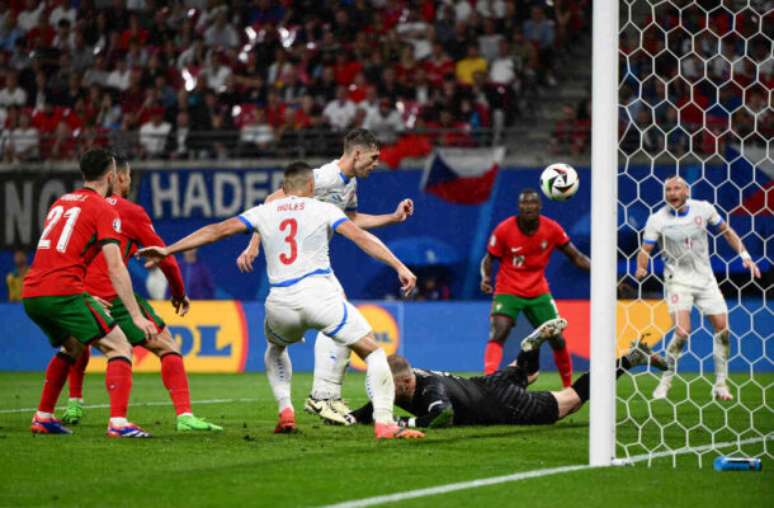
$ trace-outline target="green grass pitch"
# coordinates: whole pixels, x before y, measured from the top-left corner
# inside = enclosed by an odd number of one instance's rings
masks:
[[[361,426],[347,428],[326,426],[300,410],[311,383],[311,374],[294,375],[294,396],[301,433],[293,435],[273,435],[276,407],[264,374],[191,375],[192,399],[196,413],[226,427],[223,434],[179,434],[174,431],[174,414],[158,374],[136,374],[129,417],[154,435],[150,440],[110,440],[104,436],[108,409],[90,408],[73,436],[33,436],[27,431],[32,412],[23,409],[36,406],[43,377],[40,373],[0,373],[0,506],[273,506],[315,506],[531,470],[587,463],[588,408],[555,425],[542,427],[493,427],[459,428],[431,431],[423,441],[375,442],[371,427]],[[774,462],[764,458],[763,472],[717,473],[710,467],[716,452],[704,454],[704,468],[698,469],[696,455],[680,456],[676,470],[670,458],[624,467],[593,469],[401,501],[399,506],[514,506],[545,507],[608,506],[614,507],[649,506],[771,506],[774,501]],[[699,410],[709,426],[726,417],[734,429],[749,429],[751,416],[748,411],[724,410],[710,402],[704,379],[674,387],[674,399],[684,399],[685,390],[691,390],[693,403],[676,406],[660,402],[649,417],[647,402],[636,395],[631,378],[619,382],[619,393],[631,395],[631,420],[642,426],[642,439],[647,442],[660,435],[654,421],[666,422],[677,411],[686,428],[667,426],[664,439],[671,444],[684,443],[687,432],[692,445],[706,444],[712,437],[697,428]],[[88,404],[106,404],[103,376],[88,375],[84,389]],[[365,400],[362,374],[349,374],[345,386],[345,395],[354,407]],[[755,425],[771,434],[774,423],[770,408],[752,413]],[[765,392],[746,385],[742,400],[756,408]],[[544,375],[535,388],[551,389],[560,386],[556,375]],[[642,392],[649,393],[656,381],[647,375],[636,378]],[[638,436],[634,423],[629,423],[618,433],[629,442]],[[774,376],[758,377],[764,386],[773,384]],[[716,442],[731,437],[718,432]],[[748,450],[753,453],[762,449],[759,443]],[[632,455],[643,452],[637,447],[630,448]]]

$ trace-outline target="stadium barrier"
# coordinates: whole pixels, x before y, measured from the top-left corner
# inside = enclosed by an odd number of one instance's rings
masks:
[[[482,367],[483,350],[488,331],[489,302],[418,302],[368,301],[357,304],[374,329],[377,340],[388,353],[401,352],[417,366],[440,370],[478,372]],[[191,311],[186,317],[176,316],[169,302],[155,301],[153,305],[179,343],[189,372],[263,372],[263,354],[265,347],[263,328],[264,311],[262,302],[220,301],[193,301]],[[0,312],[5,317],[6,331],[0,343],[0,371],[43,371],[54,351],[42,333],[26,315],[21,304],[0,304]],[[749,298],[730,306],[730,327],[733,333],[730,369],[734,371],[772,371],[770,362],[755,362],[764,356],[763,339],[774,326],[771,314],[758,312],[764,303],[759,299]],[[645,339],[652,344],[657,343],[668,330],[669,320],[663,300],[628,300],[619,302],[619,349],[641,334],[650,334]],[[565,334],[573,356],[575,371],[588,369],[589,300],[558,300],[559,311],[572,323]],[[705,328],[700,329],[698,315],[694,312],[694,326],[698,330],[692,337],[692,353],[680,360],[680,371],[712,371],[712,338]],[[312,371],[314,359],[314,333],[309,332],[304,343],[295,345],[290,349],[295,371]],[[507,344],[504,359],[516,358],[520,339],[531,330],[525,319],[520,319]],[[159,371],[159,363],[155,356],[137,347],[135,354],[135,370],[139,372]],[[542,349],[541,364],[544,370],[555,370],[549,346]],[[104,370],[105,360],[95,354],[89,368],[93,371]],[[363,365],[353,361],[353,369]]]

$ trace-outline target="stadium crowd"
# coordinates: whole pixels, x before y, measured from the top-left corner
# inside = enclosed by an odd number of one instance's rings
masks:
[[[391,165],[405,156],[424,155],[432,145],[471,146],[491,141],[492,133],[514,122],[533,90],[556,86],[557,52],[569,47],[587,25],[588,0],[474,0],[412,1],[360,0],[343,1],[291,0],[212,1],[194,0],[159,2],[151,0],[0,0],[0,153],[3,161],[70,160],[88,148],[109,145],[131,157],[185,159],[272,155],[326,155],[337,146],[325,137],[358,125],[371,129],[385,147],[383,158]]]

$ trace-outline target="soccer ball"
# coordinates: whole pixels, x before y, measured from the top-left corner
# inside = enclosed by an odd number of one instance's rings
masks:
[[[579,178],[575,169],[568,164],[562,163],[554,163],[545,168],[540,177],[541,189],[545,196],[551,200],[562,201],[569,199],[576,193],[579,187]]]

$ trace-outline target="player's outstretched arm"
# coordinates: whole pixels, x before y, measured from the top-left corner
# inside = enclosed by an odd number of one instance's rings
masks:
[[[480,266],[481,281],[480,286],[482,292],[486,294],[492,294],[494,289],[492,285],[491,280],[493,257],[490,253],[486,253],[484,257],[482,258]]]
[[[585,271],[590,271],[591,267],[590,260],[587,256],[578,250],[572,242],[568,242],[558,248],[571,260],[571,262],[577,267]]]
[[[416,276],[384,245],[382,241],[372,234],[362,229],[350,221],[346,221],[339,225],[336,231],[350,240],[370,256],[383,262],[394,269],[398,273],[402,286],[402,290],[405,295],[409,295],[414,289],[416,285]]]
[[[414,212],[414,204],[412,200],[407,198],[402,200],[398,205],[393,213],[389,214],[374,215],[362,213],[355,211],[347,212],[347,216],[354,224],[363,229],[371,229],[397,223],[405,222]]]
[[[136,256],[146,258],[152,261],[158,262],[170,255],[200,247],[220,240],[238,233],[243,233],[247,230],[247,226],[240,219],[235,217],[218,223],[208,225],[194,232],[182,239],[167,247],[152,246],[141,249],[137,251]]]
[[[116,243],[103,244],[102,251],[105,259],[112,284],[117,294],[123,303],[136,326],[144,332],[146,339],[152,339],[158,333],[153,323],[144,318],[136,301],[130,277],[121,255],[120,247]]]
[[[724,222],[719,227],[718,231],[726,240],[731,248],[735,250],[742,259],[743,266],[750,271],[754,278],[760,278],[761,276],[760,270],[746,249],[740,237],[731,226]]]
[[[648,271],[647,266],[652,252],[654,248],[654,244],[650,243],[643,243],[643,244],[637,256],[637,269],[635,273],[635,279],[641,280],[648,275]]]

